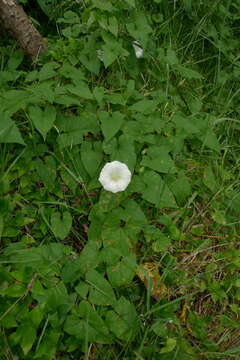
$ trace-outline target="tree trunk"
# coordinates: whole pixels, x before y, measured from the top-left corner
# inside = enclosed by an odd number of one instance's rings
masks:
[[[21,6],[17,4],[15,0],[0,0],[0,16],[1,24],[12,36],[12,37],[18,41],[19,45],[29,57],[33,57],[37,56],[43,52],[47,50],[47,45],[42,37],[39,33],[35,28],[32,23],[28,18]]]

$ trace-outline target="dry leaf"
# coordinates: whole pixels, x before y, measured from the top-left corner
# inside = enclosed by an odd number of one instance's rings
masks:
[[[158,265],[155,263],[144,263],[139,266],[138,269],[137,273],[138,277],[142,280],[146,288],[148,288],[149,284],[149,280],[151,280],[151,296],[156,300],[158,300],[166,296],[168,292],[168,290],[166,286],[162,280],[160,274],[159,275]]]
[[[187,315],[188,309],[189,311],[189,306],[185,303],[183,306],[182,311],[179,318],[181,322],[181,323],[185,325],[186,323]]]

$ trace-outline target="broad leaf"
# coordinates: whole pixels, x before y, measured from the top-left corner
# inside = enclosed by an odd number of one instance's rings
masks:
[[[34,162],[35,168],[40,179],[40,180],[44,185],[44,186],[50,190],[54,187],[56,178],[56,164],[55,159],[51,156],[45,156],[44,161],[40,159],[38,159]]]
[[[61,214],[60,212],[52,212],[51,219],[51,224],[52,230],[56,238],[58,238],[62,240],[66,238],[70,231],[72,226],[72,218],[70,213],[66,211]]]
[[[139,41],[140,45],[144,47],[148,44],[147,43],[149,35],[152,31],[152,29],[148,22],[147,18],[143,12],[136,14],[131,22],[126,24],[126,27],[129,33],[135,40]]]
[[[90,288],[89,300],[92,304],[101,305],[107,305],[114,304],[116,300],[114,292],[111,286],[107,280],[100,273],[95,270],[91,270],[86,273],[86,280],[91,287]]]
[[[51,106],[47,106],[43,109],[42,110],[39,106],[35,105],[36,106],[30,106],[29,109],[29,114],[32,121],[37,130],[40,132],[44,139],[45,140],[46,140],[46,136],[52,127],[56,118],[56,112],[55,108]]]
[[[146,187],[142,194],[144,199],[154,204],[159,208],[167,207],[168,208],[174,208],[176,207],[176,203],[173,195],[166,184],[162,179],[161,176],[156,173],[152,171],[148,171],[144,173],[143,178]]]
[[[163,173],[167,173],[171,174],[176,172],[176,168],[174,163],[171,157],[168,152],[169,152],[167,148],[163,146],[151,146],[147,152],[147,156],[143,157],[143,159],[141,163],[142,166],[146,166],[156,171]]]
[[[126,341],[130,341],[134,339],[139,325],[138,320],[137,314],[135,308],[133,304],[123,297],[121,297],[118,301],[114,307],[115,311],[111,311],[107,312],[106,317],[106,322],[111,331],[120,339]]]
[[[206,146],[215,151],[219,153],[221,149],[219,142],[216,135],[212,129],[208,129],[206,133],[200,137],[203,143],[203,146]]]
[[[126,137],[120,135],[117,148],[111,153],[111,159],[112,161],[117,160],[126,164],[133,173],[137,158],[134,144],[127,139]]]
[[[0,122],[0,143],[18,143],[24,145],[26,145],[25,144],[20,133],[20,132],[15,124],[10,118],[2,116]]]
[[[124,121],[124,115],[117,111],[112,114],[112,117],[108,112],[104,111],[100,111],[102,112],[99,112],[99,116],[101,124],[102,131],[106,142],[110,140],[120,129]]]
[[[35,328],[31,326],[31,323],[23,325],[20,329],[21,329],[21,340],[20,344],[24,354],[25,355],[29,352],[32,347],[37,335],[36,330]]]
[[[156,100],[152,100],[144,99],[142,100],[141,100],[129,107],[130,110],[136,112],[143,113],[145,114],[152,113],[156,107],[158,103],[158,101]]]
[[[136,263],[136,258],[135,254],[130,253],[129,256],[124,257],[115,265],[107,267],[107,273],[109,280],[111,283],[113,287],[125,286],[126,285],[130,284],[135,275]]]
[[[99,142],[92,143],[84,141],[81,147],[81,158],[84,166],[89,175],[92,177],[95,175],[101,163],[103,156],[103,155],[100,142]]]
[[[101,335],[106,342],[107,339],[108,334],[109,336],[109,332],[107,327],[102,319],[98,314],[92,305],[88,302],[84,300],[79,304],[79,306],[77,310],[78,315],[87,321],[99,334],[100,337]]]

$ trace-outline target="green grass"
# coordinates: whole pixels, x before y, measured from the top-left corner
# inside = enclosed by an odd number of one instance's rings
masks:
[[[163,0],[145,1],[123,0],[118,2],[92,0],[59,2],[57,6],[44,6],[45,2],[38,0],[33,7],[27,0],[22,3],[48,41],[49,51],[33,63],[25,58],[14,42],[6,37],[0,43],[0,222],[0,350],[1,359],[82,360],[173,360],[236,360],[240,359],[239,322],[240,279],[239,221],[240,207],[239,149],[239,0],[204,2],[187,0],[171,1]],[[115,194],[105,191],[97,179],[104,164],[114,159],[126,163],[133,174],[131,182],[125,191]],[[138,40],[143,48],[143,57],[136,58],[132,45],[132,40]]]

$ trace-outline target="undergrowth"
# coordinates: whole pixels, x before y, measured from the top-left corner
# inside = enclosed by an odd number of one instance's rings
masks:
[[[0,345],[2,359],[70,360],[75,359],[103,360],[119,359],[182,360],[239,359],[240,242],[239,231],[240,196],[239,165],[239,21],[240,1],[140,0],[31,1],[23,0],[22,4],[48,42],[48,52],[31,63],[8,37],[1,39],[0,100],[0,239],[1,243],[0,278],[0,324],[1,328]],[[97,179],[104,164],[115,159],[127,164],[132,174],[131,182],[125,191],[115,194],[105,191]],[[137,58],[132,41],[137,41],[144,53]]]

